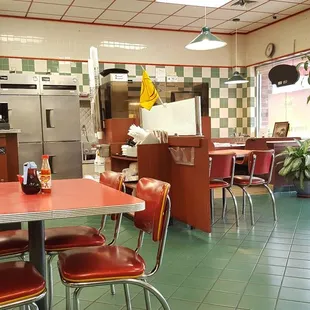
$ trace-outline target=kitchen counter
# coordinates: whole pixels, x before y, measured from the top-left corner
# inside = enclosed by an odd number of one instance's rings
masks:
[[[16,134],[21,133],[21,130],[19,129],[7,129],[9,130],[4,129],[0,129],[0,134]]]

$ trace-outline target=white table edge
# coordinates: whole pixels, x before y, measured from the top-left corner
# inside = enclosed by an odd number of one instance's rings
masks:
[[[88,207],[84,208],[76,209],[53,210],[40,212],[34,212],[3,214],[0,217],[0,224],[23,222],[41,221],[57,219],[61,219],[86,216],[115,214],[135,212],[142,211],[145,209],[145,202],[141,201],[136,203],[124,205],[107,206],[99,207]]]

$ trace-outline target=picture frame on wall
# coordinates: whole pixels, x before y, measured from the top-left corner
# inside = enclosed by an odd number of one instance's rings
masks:
[[[273,133],[272,137],[279,138],[283,138],[287,137],[289,129],[289,122],[275,122],[274,126]]]

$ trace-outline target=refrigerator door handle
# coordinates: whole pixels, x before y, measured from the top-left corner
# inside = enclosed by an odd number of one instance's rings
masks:
[[[54,123],[54,109],[46,109],[46,124],[47,128],[55,128]]]
[[[51,170],[51,174],[55,174],[58,173],[54,171],[54,157],[57,157],[54,155],[49,155],[49,162]]]

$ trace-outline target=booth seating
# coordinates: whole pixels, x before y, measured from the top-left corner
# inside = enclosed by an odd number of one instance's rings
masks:
[[[52,310],[53,298],[53,272],[52,261],[56,255],[65,250],[81,247],[96,246],[101,246],[105,244],[106,240],[105,236],[101,233],[105,225],[106,220],[106,216],[102,216],[101,225],[99,229],[93,227],[83,226],[73,226],[50,228],[45,230],[45,249],[48,256],[47,262],[48,272],[48,287],[49,309]],[[124,178],[122,174],[110,171],[101,174],[99,182],[116,190],[124,190]],[[112,215],[112,219],[116,221],[115,226],[114,239],[109,244],[110,246],[114,244],[119,234],[122,215]],[[112,294],[116,294],[113,285],[111,289]]]
[[[156,273],[159,269],[161,265],[166,241],[171,206],[169,196],[170,184],[150,178],[141,178],[137,184],[136,196],[145,201],[146,207],[144,211],[136,212],[134,216],[134,225],[140,231],[136,250],[121,246],[111,246],[89,247],[79,248],[61,252],[59,256],[58,266],[61,279],[66,287],[66,293],[67,303],[70,304],[70,293],[69,288],[74,288],[73,299],[73,305],[75,310],[79,310],[79,294],[83,288],[88,287],[118,284],[122,284],[124,287],[127,309],[132,309],[129,288],[129,284],[131,284],[143,287],[145,295],[146,309],[151,309],[149,292],[151,292],[160,302],[164,310],[171,310],[163,295],[151,285],[146,282],[148,278]],[[145,233],[151,234],[153,241],[158,243],[158,249],[156,259],[156,264],[151,272],[146,272],[146,265],[144,259],[139,255],[139,251],[142,246],[143,238]]]
[[[241,188],[243,192],[243,204],[242,213],[244,214],[245,211],[246,197],[248,198],[250,206],[251,224],[254,225],[255,223],[254,219],[253,204],[251,197],[246,188],[253,186],[264,186],[267,190],[271,196],[272,202],[274,221],[277,221],[276,205],[274,195],[272,191],[269,186],[272,179],[272,174],[274,166],[274,150],[260,150],[260,151],[252,151],[248,157],[248,175],[235,175],[233,179],[233,184]]]

